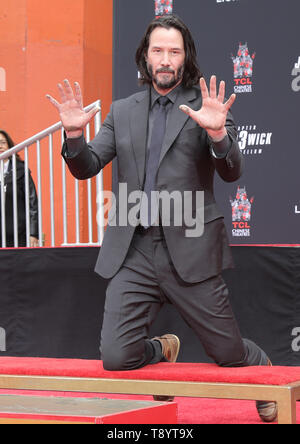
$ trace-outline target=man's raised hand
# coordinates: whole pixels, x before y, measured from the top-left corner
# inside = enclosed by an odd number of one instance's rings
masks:
[[[225,126],[227,114],[236,99],[236,95],[232,94],[230,98],[224,103],[225,97],[225,82],[221,80],[218,93],[217,91],[216,76],[212,76],[210,80],[210,92],[208,89],[204,78],[200,78],[200,85],[202,96],[202,107],[199,111],[195,111],[185,105],[181,105],[180,109],[187,114],[198,123],[198,125],[207,130],[208,134],[215,140],[221,140],[227,133]]]
[[[82,96],[80,86],[77,82],[74,85],[74,92],[68,80],[64,80],[63,85],[58,83],[58,88],[61,100],[61,104],[50,95],[45,95],[55,107],[58,110],[62,124],[66,132],[68,137],[79,137],[86,126],[100,110],[98,106],[86,113],[83,108]]]

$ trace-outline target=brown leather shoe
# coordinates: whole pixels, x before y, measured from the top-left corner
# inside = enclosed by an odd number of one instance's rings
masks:
[[[180,347],[180,342],[179,338],[175,335],[171,334],[167,334],[160,337],[155,337],[151,340],[155,340],[160,342],[163,356],[170,362],[176,362],[179,353]],[[173,402],[174,398],[173,396],[157,395],[153,395],[154,401],[169,402]]]
[[[278,407],[276,402],[262,401],[257,401],[256,403],[256,407],[259,415],[262,421],[268,423],[273,422],[278,420]],[[272,364],[270,360],[269,360],[267,365],[272,367]]]

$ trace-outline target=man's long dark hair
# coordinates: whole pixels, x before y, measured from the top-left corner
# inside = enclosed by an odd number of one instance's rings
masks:
[[[148,71],[146,57],[148,51],[151,34],[155,28],[160,27],[167,29],[174,28],[181,32],[184,41],[185,57],[185,67],[182,81],[183,87],[191,87],[197,84],[202,76],[202,74],[197,63],[197,55],[194,40],[188,28],[178,16],[174,15],[166,15],[155,19],[151,22],[136,52],[136,63],[141,74],[140,83],[143,85],[148,84],[148,85],[152,84],[152,78]]]

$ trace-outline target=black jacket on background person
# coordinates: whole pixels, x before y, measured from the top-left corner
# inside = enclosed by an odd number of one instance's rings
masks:
[[[25,172],[24,163],[21,159],[17,159],[16,165],[17,181],[17,196],[18,218],[18,247],[26,247],[26,222],[25,199]],[[6,247],[14,247],[14,227],[13,204],[13,180],[12,161],[10,160],[7,172],[4,176],[5,196],[6,224]],[[29,170],[29,194],[30,216],[30,236],[38,238],[38,200],[35,186]],[[0,194],[0,247],[2,247],[2,229],[1,206],[1,192]]]

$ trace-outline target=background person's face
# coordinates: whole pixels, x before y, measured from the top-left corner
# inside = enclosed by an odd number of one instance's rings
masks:
[[[159,91],[166,93],[166,91],[171,90],[181,82],[184,70],[185,52],[184,47],[184,43],[182,35],[178,30],[174,28],[166,29],[161,27],[157,27],[152,31],[150,38],[148,51],[146,59],[149,73],[151,75],[154,86]]]
[[[9,148],[7,140],[5,136],[1,133],[0,134],[0,154],[8,150]]]

